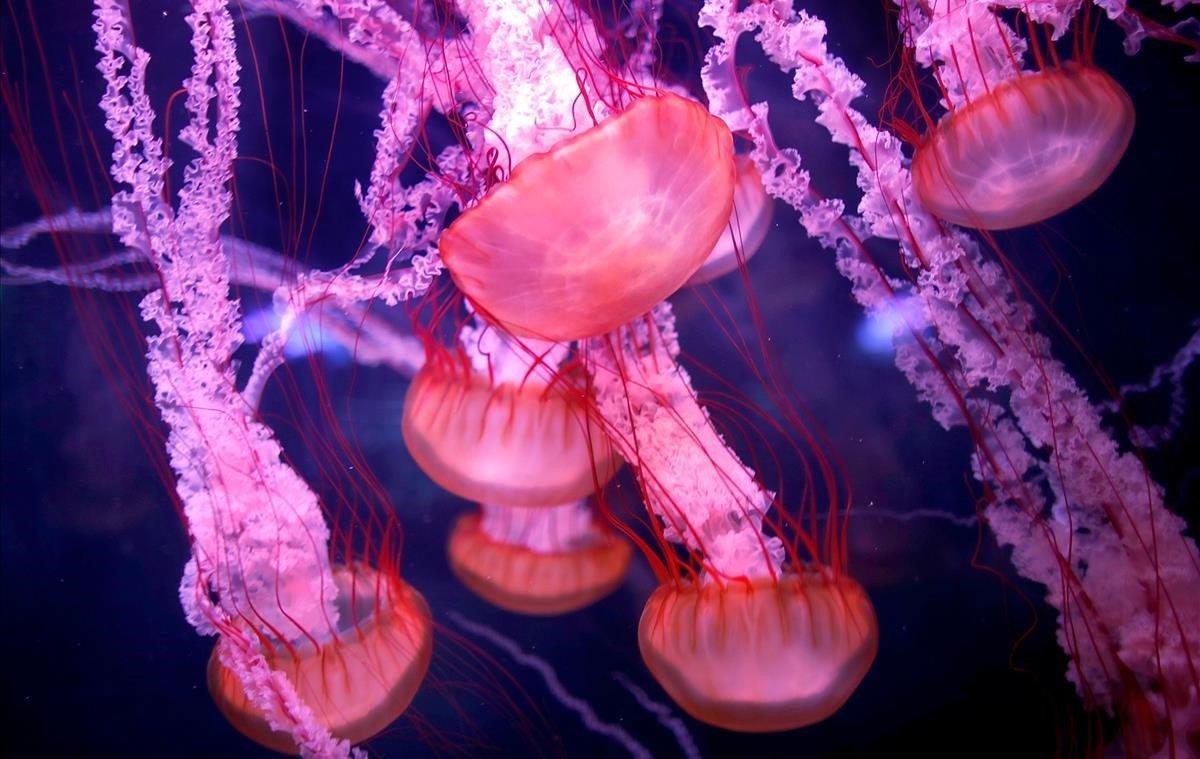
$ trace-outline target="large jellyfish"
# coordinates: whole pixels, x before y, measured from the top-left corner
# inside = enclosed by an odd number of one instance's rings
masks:
[[[644,96],[590,130],[518,162],[509,179],[449,227],[439,241],[444,260],[457,285],[488,317],[516,336],[567,342],[604,333],[642,314],[681,286],[705,261],[725,229],[733,203],[734,175],[731,136],[726,126],[698,104],[666,92]]]
[[[1051,39],[1042,42],[1036,29],[1028,40],[1039,69],[1027,72],[1022,64],[1027,42],[1005,26],[996,24],[985,4],[957,0],[933,4],[927,13],[918,3],[899,2],[906,45],[919,63],[933,68],[947,112],[916,145],[911,163],[914,188],[923,205],[938,216],[955,224],[993,230],[1024,226],[1052,217],[1089,196],[1107,179],[1123,156],[1133,133],[1134,111],[1131,99],[1118,83],[1091,62],[1090,5],[1086,8],[1076,33],[1073,58],[1061,62]],[[919,84],[910,85],[920,100]],[[1056,28],[1054,38],[1066,30]]]

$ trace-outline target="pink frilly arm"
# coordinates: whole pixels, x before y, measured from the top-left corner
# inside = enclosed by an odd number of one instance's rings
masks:
[[[329,533],[314,494],[281,458],[281,450],[269,430],[257,422],[235,387],[234,352],[241,343],[239,307],[229,292],[229,262],[218,231],[230,213],[232,164],[237,152],[238,70],[231,17],[223,0],[196,0],[187,20],[192,29],[193,67],[186,84],[189,119],[179,138],[197,153],[186,169],[177,213],[163,198],[163,181],[169,162],[153,129],[154,114],[144,83],[150,55],[132,43],[126,6],[116,0],[96,0],[94,29],[107,88],[101,102],[114,143],[111,174],[124,188],[113,197],[112,229],[129,248],[143,252],[161,277],[162,286],[142,299],[142,318],[158,330],[147,337],[149,374],[155,389],[155,401],[168,428],[168,451],[194,547],[180,593],[188,616],[201,632],[224,632],[220,653],[276,727],[291,731],[307,755],[346,756],[350,748],[320,727],[283,677],[270,671],[245,623],[285,639],[309,630],[319,634],[337,623],[327,549]]]

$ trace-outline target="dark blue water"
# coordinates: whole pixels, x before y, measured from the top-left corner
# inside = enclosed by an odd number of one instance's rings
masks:
[[[1046,755],[1083,741],[1084,720],[1054,640],[1054,615],[1037,588],[1019,579],[988,535],[976,529],[967,434],[938,428],[885,352],[862,340],[862,315],[828,253],[806,238],[793,216],[780,207],[766,245],[750,264],[750,278],[774,352],[844,460],[854,486],[858,514],[851,523],[852,568],[877,607],[882,645],[875,665],[848,704],[826,722],[788,734],[745,736],[707,727],[675,711],[705,755]],[[0,291],[0,413],[0,621],[6,666],[2,680],[6,754],[22,756],[253,756],[265,753],[238,735],[217,712],[206,691],[203,672],[213,641],[196,636],[180,612],[175,590],[187,551],[185,533],[111,384],[101,372],[68,292],[53,287],[2,287]],[[663,704],[671,703],[642,666],[635,625],[655,579],[640,557],[617,593],[586,610],[553,619],[531,619],[499,611],[478,600],[450,576],[443,548],[453,519],[470,506],[433,486],[408,458],[398,429],[406,381],[386,369],[352,368],[329,361],[322,374],[334,397],[353,397],[338,409],[388,493],[407,532],[404,576],[425,595],[439,623],[477,645],[492,658],[463,662],[464,645],[440,637],[430,677],[407,716],[367,746],[372,753],[391,757],[449,753],[623,755],[620,744],[588,730],[579,716],[556,700],[540,675],[454,625],[447,611],[487,625],[548,662],[565,688],[657,756],[679,754],[677,739],[621,684],[624,677]],[[1186,342],[1200,321],[1200,243],[1195,229],[1200,200],[1200,68],[1183,63],[1181,50],[1151,43],[1133,59],[1122,55],[1118,36],[1106,27],[1099,36],[1098,60],[1132,94],[1139,118],[1131,149],[1107,184],[1080,206],[1037,228],[1000,236],[1000,243],[1115,384],[1140,381]],[[345,70],[336,157],[310,257],[319,264],[356,234],[337,219],[359,219],[349,188],[368,173],[379,83],[354,68]],[[785,78],[763,67],[751,70],[751,94],[769,98],[782,132],[797,142],[822,192],[853,197],[853,174],[812,122],[813,108],[787,100]],[[832,49],[868,80],[867,114],[881,107],[887,39],[879,2],[813,3],[829,23]],[[41,36],[60,87],[78,81],[88,103],[96,97],[87,3],[72,1],[39,14]],[[1193,386],[1182,430],[1147,460],[1171,502],[1197,526],[1200,500],[1200,395]],[[138,32],[155,56],[155,102],[164,103],[189,63],[179,3],[137,3]],[[763,396],[746,368],[715,329],[708,308],[692,293],[674,297],[685,351],[726,375],[752,399]],[[0,196],[5,227],[38,214],[5,120]],[[304,52],[306,105],[315,115],[336,103],[336,59],[314,41]],[[7,9],[3,21],[6,77],[39,77],[28,27]],[[285,77],[278,26],[261,19],[254,26],[263,75]],[[740,326],[750,335],[750,309],[739,281],[720,281],[714,288]],[[481,681],[480,667],[503,668],[521,688],[477,693],[462,680]],[[1101,386],[1059,336],[1055,347],[1093,394]],[[1164,419],[1163,399],[1154,395],[1132,406],[1146,424]],[[310,367],[302,361],[292,367],[300,393],[316,403]],[[327,119],[306,124],[316,145],[329,136]],[[257,239],[271,245],[273,217],[263,213]],[[54,261],[50,247],[21,254],[42,264]],[[263,176],[239,169],[239,184],[262,187]],[[44,110],[46,93],[33,86],[33,105]],[[282,399],[267,397],[267,411],[283,411]],[[246,82],[245,103],[256,103],[256,86]],[[261,123],[255,109],[245,109],[246,124]],[[249,125],[243,150],[257,152]],[[303,39],[288,32],[294,54]]]

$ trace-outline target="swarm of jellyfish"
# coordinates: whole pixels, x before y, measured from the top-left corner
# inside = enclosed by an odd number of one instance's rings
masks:
[[[555,618],[600,602],[642,561],[656,577],[637,626],[610,634],[635,637],[646,672],[680,711],[705,724],[742,734],[796,730],[826,720],[854,698],[889,633],[851,567],[852,488],[841,459],[775,357],[800,347],[765,336],[737,346],[761,392],[718,402],[698,391],[670,299],[681,291],[748,275],[776,217],[792,216],[831,258],[868,314],[893,314],[895,362],[940,424],[969,432],[980,515],[1023,577],[1044,587],[1082,706],[1112,715],[1117,726],[1095,741],[1138,757],[1200,754],[1200,555],[1137,451],[1100,424],[1100,408],[1055,355],[1066,344],[991,232],[1037,225],[1088,199],[1118,166],[1135,130],[1133,99],[1093,58],[1101,24],[1118,27],[1132,52],[1143,42],[1198,55],[1192,28],[1167,7],[1144,13],[1118,0],[896,0],[883,16],[896,28],[891,81],[878,113],[860,110],[865,84],[827,45],[825,22],[790,0],[713,0],[676,8],[655,0],[608,3],[524,0],[190,0],[182,83],[165,99],[136,2],[94,0],[91,49],[78,65],[95,66],[103,86],[53,105],[56,134],[38,130],[28,108],[37,79],[4,74],[5,120],[41,216],[3,221],[5,282],[70,286],[96,349],[137,370],[126,400],[187,532],[190,548],[178,597],[195,631],[215,637],[206,683],[218,710],[247,739],[281,753],[347,757],[399,720],[424,686],[446,615],[400,575],[406,542],[421,540],[420,525],[402,524],[389,491],[341,429],[323,384],[317,408],[288,405],[289,420],[263,410],[294,383],[288,362],[312,360],[313,322],[358,365],[387,367],[407,380],[402,413],[392,420],[423,477],[477,507],[456,520],[444,551],[450,572],[477,598],[510,614]],[[369,172],[335,183],[363,212],[361,245],[319,260],[305,249],[307,218],[279,219],[284,251],[258,246],[240,217],[242,161],[272,149],[265,105],[243,96],[251,80],[265,77],[247,29],[270,18],[377,78],[379,118]],[[799,149],[783,142],[767,103],[757,101],[738,61],[746,52],[791,80],[791,97],[814,105],[817,126],[852,166],[863,198],[857,206],[821,192]],[[667,10],[695,29],[691,70],[682,73],[660,31]],[[84,158],[65,177],[54,150],[71,150],[61,127],[72,120]],[[269,167],[254,190],[282,205],[291,188]],[[43,266],[21,259],[40,239],[58,258]],[[256,334],[246,311],[266,299],[272,319]],[[761,427],[787,444],[763,455]],[[801,472],[803,488],[785,487],[783,472]]]

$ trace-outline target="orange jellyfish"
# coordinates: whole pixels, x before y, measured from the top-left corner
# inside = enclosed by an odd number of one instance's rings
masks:
[[[861,586],[844,574],[834,577],[829,572],[813,572],[772,580],[661,586],[648,600],[639,625],[639,647],[647,667],[678,705],[695,718],[715,726],[743,732],[781,731],[805,726],[827,718],[845,703],[872,665],[878,646],[878,628],[872,605]]]
[[[908,90],[914,110],[926,126],[922,137],[902,117],[890,124],[915,146],[911,167],[913,189],[923,205],[936,215],[955,224],[989,230],[1004,230],[1040,222],[1074,206],[1100,187],[1118,164],[1129,143],[1134,126],[1134,109],[1129,95],[1091,60],[1096,31],[1089,3],[1078,11],[1053,3],[933,3],[899,0],[903,46],[897,84]],[[948,112],[936,122],[925,106],[925,95],[934,90]],[[1070,30],[1070,48],[1058,42]],[[1016,14],[1005,13],[1003,6],[1020,7]],[[929,80],[918,72],[918,67],[928,68]],[[901,99],[889,98],[889,108],[895,108]]]
[[[407,448],[418,465],[430,478],[455,495],[482,503],[495,503],[511,506],[548,506],[566,503],[587,496],[614,473],[616,465],[605,436],[589,424],[582,404],[557,383],[545,384],[539,380],[493,383],[487,375],[475,372],[453,360],[430,360],[414,379],[405,400],[402,429]]]
[[[440,253],[457,286],[489,320],[516,336],[564,342],[602,334],[639,316],[679,288],[703,263],[726,230],[733,202],[734,170],[731,133],[724,123],[690,100],[666,93],[640,99],[622,112],[545,153],[530,156],[515,167],[508,181],[494,188],[479,204],[463,213],[440,237]]]
[[[1127,93],[1109,76],[1094,66],[1073,62],[1009,80],[946,116],[916,149],[912,164],[913,184],[923,204],[935,214],[955,224],[999,231],[1039,222],[1072,207],[1100,187],[1119,162],[1130,141],[1134,125],[1134,107]]]
[[[450,537],[448,549],[451,568],[456,576],[477,595],[497,607],[519,613],[538,616],[563,614],[589,605],[615,590],[624,578],[632,553],[629,543],[618,538],[600,524],[581,502],[561,506],[532,509],[512,508],[483,505],[481,514],[468,514],[459,518]]]
[[[769,228],[773,210],[773,202],[763,186],[761,174],[752,159],[743,155],[735,158],[736,184],[734,192],[733,209],[729,226],[704,262],[688,280],[686,284],[692,286],[711,281],[737,269],[739,262],[739,252],[743,261],[748,261],[757,251],[765,239]]]
[[[747,466],[718,429],[722,404],[702,405],[688,374],[677,362],[680,352],[670,309],[661,308],[648,320],[588,346],[596,398],[615,446],[633,469],[647,508],[658,517],[647,524],[655,531],[655,543],[639,544],[662,584],[646,602],[637,635],[643,660],[658,682],[682,709],[700,721],[731,730],[753,732],[789,730],[825,719],[844,704],[869,671],[878,647],[878,623],[865,590],[848,575],[839,479],[834,461],[827,457],[815,436],[806,438],[801,468],[809,475],[798,511],[766,486],[762,471]],[[801,429],[804,422],[783,394],[773,395],[782,415]],[[819,488],[828,492],[828,499],[813,497]],[[822,520],[817,510],[822,502],[828,505]]]
[[[394,573],[377,572],[363,564],[333,566],[333,578],[338,587],[338,629],[319,638],[310,633],[299,642],[285,644],[275,640],[263,640],[264,653],[271,670],[285,676],[322,726],[337,738],[359,743],[373,737],[398,718],[411,703],[427,671],[432,655],[432,624],[429,609],[421,595]],[[274,730],[246,693],[245,684],[219,660],[219,646],[227,644],[223,637],[209,660],[207,679],[209,690],[220,711],[236,729],[259,744],[281,753],[298,754],[297,746],[290,733]]]

